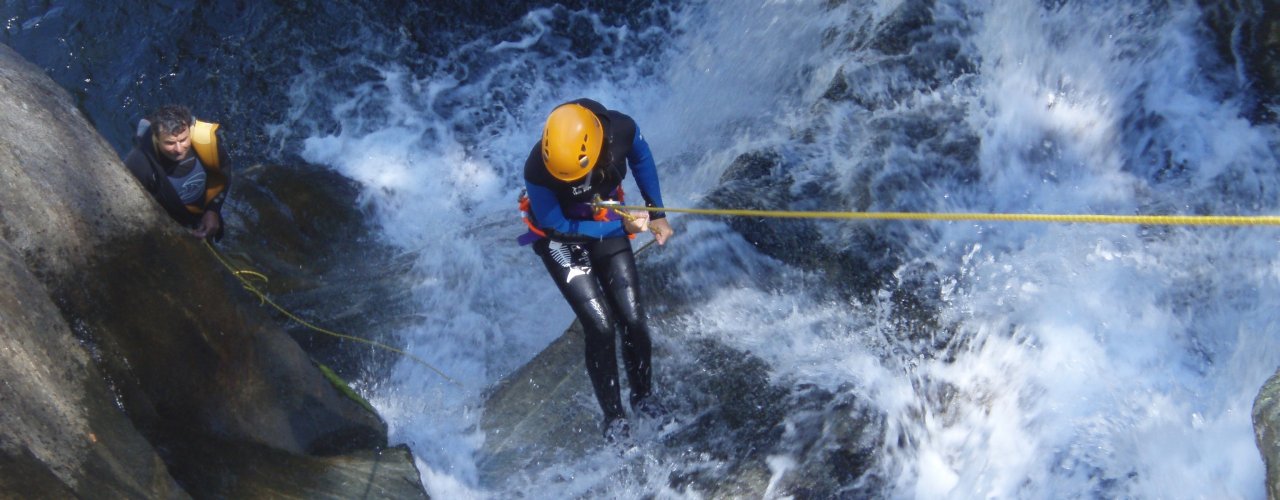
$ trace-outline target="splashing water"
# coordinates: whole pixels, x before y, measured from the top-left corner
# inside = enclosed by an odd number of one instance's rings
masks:
[[[356,53],[335,64],[318,58],[292,83],[296,121],[319,107],[336,126],[312,126],[301,155],[361,181],[389,241],[417,256],[413,285],[426,320],[401,336],[414,352],[463,382],[461,389],[410,363],[364,389],[392,427],[393,439],[411,444],[432,494],[445,497],[508,496],[478,485],[473,454],[485,437],[477,429],[480,392],[556,339],[573,318],[529,251],[512,244],[521,170],[545,113],[558,102],[585,95],[633,115],[653,146],[670,206],[689,206],[709,191],[732,160],[744,152],[777,148],[795,159],[789,173],[831,209],[1100,213],[1274,213],[1276,130],[1246,122],[1225,83],[1216,79],[1194,2],[933,2],[880,1],[651,5],[626,20],[560,7],[535,9],[507,28],[462,44],[444,60],[408,65]],[[1249,422],[1251,399],[1280,356],[1276,301],[1280,274],[1275,233],[1267,229],[1203,229],[905,222],[883,227],[905,243],[897,280],[865,304],[813,300],[816,281],[726,235],[722,223],[676,220],[684,226],[663,257],[685,263],[676,288],[706,292],[690,313],[697,333],[760,356],[777,380],[857,393],[887,417],[888,434],[877,471],[892,497],[1261,497],[1263,472]],[[616,484],[617,457],[591,455],[518,485],[526,496],[699,496],[667,486],[668,474],[706,464],[694,459],[647,463]],[[892,321],[891,288],[925,282],[940,325],[931,343],[903,337]],[[828,246],[857,248],[845,226],[821,225]],[[334,85],[325,74],[354,64],[368,77],[351,85]],[[777,455],[769,463],[777,481],[796,461]],[[397,44],[370,44],[393,53]]]

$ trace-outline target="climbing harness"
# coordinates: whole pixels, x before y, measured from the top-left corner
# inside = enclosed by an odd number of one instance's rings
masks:
[[[581,220],[591,220],[599,222],[614,220],[610,215],[615,214],[619,217],[628,221],[635,218],[626,212],[614,209],[617,205],[623,203],[625,196],[622,187],[618,186],[610,195],[612,199],[605,200],[597,194],[591,203],[574,203],[565,211],[571,213],[570,218],[575,218]],[[531,214],[532,208],[531,201],[526,192],[522,192],[518,199],[518,206],[522,221],[529,229],[526,233],[517,237],[517,241],[522,247],[540,239],[547,237],[546,233],[538,227]],[[634,239],[636,234],[629,234],[627,238]]]
[[[610,210],[623,219],[629,222],[636,218],[628,212],[618,208],[622,206],[622,202],[617,200],[604,200],[598,195],[596,195],[591,205],[601,210]]]
[[[268,282],[267,276],[255,271],[235,268],[231,263],[206,240],[202,240],[205,246],[226,269],[241,283],[244,288],[258,297],[261,304],[269,305],[289,318],[303,326],[314,331],[339,338],[359,342],[402,355],[426,367],[453,384],[462,387],[461,383],[415,355],[400,349],[374,341],[350,335],[340,333],[317,326],[277,304],[259,288],[251,282],[250,278]]]
[[[1280,216],[1231,216],[1145,215],[1038,214],[1020,213],[942,213],[920,212],[845,212],[823,211],[749,210],[741,209],[689,209],[661,207],[630,206],[597,201],[590,204],[595,207],[608,208],[620,213],[625,210],[639,210],[689,214],[770,218],[849,219],[858,220],[911,220],[934,221],[988,221],[1035,222],[1159,225],[1240,226],[1280,225]]]

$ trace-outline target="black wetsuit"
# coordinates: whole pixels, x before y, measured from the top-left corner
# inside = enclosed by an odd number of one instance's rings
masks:
[[[651,394],[651,339],[641,299],[633,249],[620,220],[594,221],[586,204],[597,195],[605,199],[615,199],[629,163],[648,206],[662,206],[655,168],[647,145],[631,118],[619,112],[607,110],[599,103],[584,99],[572,102],[588,107],[600,120],[606,134],[597,165],[586,178],[573,182],[564,182],[550,175],[543,162],[539,143],[535,145],[526,162],[524,175],[531,202],[531,219],[547,235],[533,243],[533,249],[542,259],[550,275],[582,324],[584,330],[586,367],[607,426],[614,420],[625,416],[621,401],[615,343],[615,329],[621,326],[622,354],[630,387],[630,401],[633,408]],[[655,212],[654,219],[664,215]]]
[[[215,197],[206,203],[203,198],[193,204],[200,210],[194,211],[188,208],[178,191],[170,181],[169,177],[181,177],[186,175],[185,169],[206,167],[202,165],[181,164],[161,155],[154,144],[150,128],[144,120],[139,126],[132,150],[126,156],[124,162],[131,172],[175,221],[189,228],[199,226],[204,212],[212,211],[218,214],[221,220],[221,207],[229,190],[225,189]],[[220,142],[218,146],[219,170],[210,170],[209,175],[220,175],[224,184],[229,185],[229,165],[225,150]],[[214,235],[210,236],[214,239],[220,239],[225,225]],[[190,152],[190,157],[196,158],[194,147]]]

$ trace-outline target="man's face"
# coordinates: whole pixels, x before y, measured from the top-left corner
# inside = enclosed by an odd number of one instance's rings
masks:
[[[174,161],[180,161],[185,159],[188,155],[191,148],[190,132],[189,127],[171,135],[169,134],[158,133],[156,138],[156,143],[160,152],[166,157]]]

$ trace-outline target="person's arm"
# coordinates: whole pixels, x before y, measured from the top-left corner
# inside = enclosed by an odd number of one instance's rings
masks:
[[[627,235],[621,221],[608,221],[576,220],[565,217],[557,199],[551,190],[543,186],[526,182],[526,193],[529,198],[532,215],[538,226],[542,230],[553,240],[570,243],[591,241]]]
[[[631,150],[628,156],[628,162],[647,206],[660,208],[664,207],[656,166],[650,147],[637,127]],[[665,245],[666,240],[674,234],[664,212],[658,211],[648,213],[650,221],[647,229],[652,232],[659,245]]]
[[[631,150],[628,155],[628,163],[647,206],[661,208],[663,204],[656,166],[650,147],[637,127]],[[656,211],[650,213],[650,218],[655,220],[665,218],[665,212]]]
[[[125,165],[136,179],[141,183],[145,190],[154,196],[156,191],[155,184],[157,180],[154,170],[143,152],[135,145],[126,156],[124,160]]]

